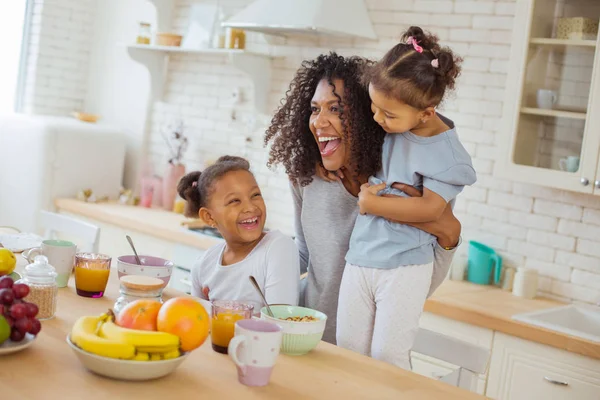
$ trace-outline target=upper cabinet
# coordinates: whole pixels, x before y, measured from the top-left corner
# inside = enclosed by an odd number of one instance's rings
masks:
[[[518,181],[586,193],[600,194],[600,63],[598,31],[598,21],[600,17],[600,0],[517,0],[503,120],[501,150],[495,171],[496,175]]]

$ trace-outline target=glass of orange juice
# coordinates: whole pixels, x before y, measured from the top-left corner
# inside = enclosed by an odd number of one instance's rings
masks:
[[[77,253],[75,256],[75,266],[74,270],[75,276],[75,283],[77,294],[84,297],[98,298],[102,297],[106,288],[110,272],[111,261],[111,257],[106,255],[94,253]]]
[[[243,319],[248,319],[252,318],[254,306],[250,304],[233,301],[219,300],[212,301],[212,315],[211,338],[213,350],[220,353],[227,354],[229,342],[233,338],[236,321]]]

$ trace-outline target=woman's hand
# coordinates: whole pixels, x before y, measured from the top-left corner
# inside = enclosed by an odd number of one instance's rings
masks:
[[[391,222],[403,223],[415,227],[431,234],[438,238],[438,244],[443,247],[454,247],[458,245],[461,231],[461,225],[457,218],[455,217],[449,204],[447,204],[445,209],[439,219],[433,222],[419,223],[406,223],[402,221],[393,221]],[[411,186],[399,183],[394,183],[392,187],[402,191],[411,197],[422,197],[422,192]],[[394,195],[386,195],[388,198]]]

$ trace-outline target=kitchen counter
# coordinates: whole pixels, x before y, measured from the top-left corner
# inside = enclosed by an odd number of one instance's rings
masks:
[[[561,306],[565,304],[553,300],[538,298],[530,300],[514,296],[509,292],[493,287],[457,281],[445,281],[425,305],[425,311],[456,320],[554,347],[583,355],[589,357],[600,359],[600,343],[535,326],[512,319],[513,315]]]
[[[486,328],[587,356],[600,359],[600,344],[584,339],[571,336],[514,320],[511,317],[516,314],[559,306],[564,304],[546,299],[529,300],[517,297],[508,292],[489,286],[478,285],[465,282],[446,281],[425,304],[425,311],[474,325]],[[217,239],[184,231],[180,223],[185,220],[184,216],[166,211],[121,205],[114,203],[86,203],[73,199],[58,199],[54,202],[59,210],[127,228],[168,240],[204,249],[215,243]]]
[[[93,374],[85,370],[67,344],[65,339],[76,319],[83,315],[94,315],[104,312],[112,306],[118,294],[116,271],[112,269],[109,286],[104,297],[100,299],[83,298],[76,295],[72,278],[67,288],[59,289],[58,309],[55,319],[42,322],[42,330],[34,344],[26,350],[6,356],[0,356],[0,380],[2,388],[2,398],[30,399],[34,400],[51,398],[92,400],[112,398],[139,399],[193,398],[256,399],[297,399],[320,398],[371,399],[436,399],[455,400],[483,399],[484,397],[343,349],[323,342],[312,352],[303,356],[279,356],[269,385],[262,388],[249,388],[238,383],[236,369],[229,357],[212,351],[209,339],[188,357],[173,374],[161,379],[143,382],[127,382],[108,379]],[[164,298],[181,295],[167,288]]]
[[[59,211],[78,215],[149,235],[165,240],[198,248],[204,250],[219,242],[219,239],[205,235],[201,235],[188,230],[180,223],[191,220],[182,215],[161,209],[124,205],[112,202],[89,203],[70,198],[59,198],[55,200],[55,205]]]

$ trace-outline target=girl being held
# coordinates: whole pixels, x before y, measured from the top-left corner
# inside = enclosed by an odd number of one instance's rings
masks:
[[[453,122],[436,112],[435,108],[441,103],[447,90],[453,88],[460,69],[460,60],[450,49],[440,47],[436,36],[425,34],[420,27],[411,27],[404,35],[401,41],[365,73],[375,119],[388,134],[384,139],[381,170],[361,187],[358,203],[360,210],[352,235],[340,291],[337,327],[337,343],[341,346],[410,369],[409,352],[414,342],[419,320],[432,279],[435,237],[414,227],[389,221],[420,222],[435,221],[441,214],[449,201],[453,201],[466,185],[471,185],[477,180],[469,155],[459,141]],[[410,197],[395,188],[403,184],[414,186],[424,191],[422,197]]]
[[[248,161],[239,157],[223,156],[202,172],[192,172],[183,177],[178,186],[178,191],[181,197],[187,200],[186,216],[200,218],[208,225],[217,229],[224,238],[224,242],[209,248],[193,267],[191,275],[192,285],[192,295],[207,300],[234,300],[246,302],[255,305],[255,314],[263,303],[250,282],[249,275],[254,276],[269,303],[297,305],[299,293],[299,276],[300,272],[298,250],[293,240],[278,231],[265,232],[264,227],[267,215],[266,208],[260,189],[250,169]]]

